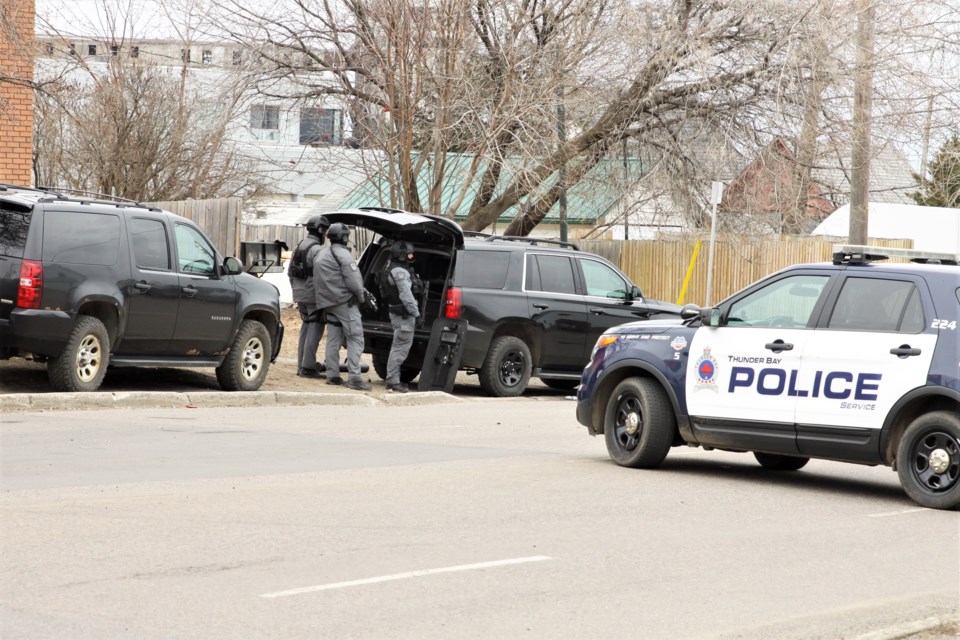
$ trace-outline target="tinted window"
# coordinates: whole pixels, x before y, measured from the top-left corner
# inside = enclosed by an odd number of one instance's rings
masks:
[[[614,270],[606,265],[595,260],[581,259],[580,264],[582,268],[586,286],[587,295],[623,299],[627,297],[627,285],[623,278]]]
[[[167,238],[163,223],[157,220],[138,218],[130,219],[129,225],[131,244],[133,248],[135,263],[140,269],[169,270],[170,264]]]
[[[0,255],[15,257],[22,257],[32,214],[31,210],[13,210],[6,208],[0,208]]]
[[[215,253],[203,235],[194,228],[183,225],[176,225],[175,230],[179,270],[184,273],[204,275],[213,275],[215,271]]]
[[[570,294],[576,293],[573,265],[570,259],[564,256],[532,255],[527,259],[535,262],[539,278],[539,288],[535,284],[535,278],[528,279],[528,290],[537,290],[547,292]]]
[[[915,295],[916,287],[912,282],[869,278],[847,278],[839,295],[828,325],[830,328],[872,331],[919,331],[923,325],[922,306],[919,295]]]
[[[459,285],[463,287],[489,289],[501,289],[505,286],[509,262],[509,253],[501,251],[465,251],[460,254],[460,260],[458,277]]]
[[[43,259],[52,262],[106,266],[117,264],[120,241],[120,218],[115,215],[70,211],[47,211],[44,218]]]
[[[806,326],[829,277],[825,276],[799,275],[780,279],[750,294],[731,305],[726,324],[733,326],[782,327],[802,328]]]

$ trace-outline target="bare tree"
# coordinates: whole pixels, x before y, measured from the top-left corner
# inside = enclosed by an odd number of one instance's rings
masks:
[[[229,196],[256,193],[265,181],[256,163],[242,151],[233,134],[241,114],[245,114],[249,93],[245,78],[228,71],[207,73],[201,80],[186,58],[161,63],[130,55],[134,39],[131,24],[132,2],[115,14],[116,6],[104,1],[107,26],[118,31],[93,36],[111,44],[114,54],[91,59],[63,53],[44,60],[39,66],[38,77],[52,79],[36,97],[35,128],[35,180],[38,185],[97,192],[134,200],[150,201]],[[59,43],[58,52],[67,51],[68,38],[51,29],[50,41]]]

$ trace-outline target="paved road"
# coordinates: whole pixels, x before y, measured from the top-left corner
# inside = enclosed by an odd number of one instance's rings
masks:
[[[886,638],[909,623],[955,614],[960,600],[960,514],[914,508],[889,470],[813,461],[801,472],[779,475],[764,471],[746,455],[675,449],[659,471],[623,470],[609,462],[602,442],[575,425],[572,402],[553,397],[508,400],[474,400],[417,406],[334,406],[213,409],[159,409],[3,414],[0,428],[0,637],[10,638],[603,638]]]

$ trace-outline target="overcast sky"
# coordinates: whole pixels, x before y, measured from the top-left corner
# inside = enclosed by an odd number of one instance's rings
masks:
[[[140,38],[165,38],[176,37],[176,33],[157,0],[36,0],[37,32],[43,34],[55,32],[65,35],[91,35],[124,34]]]

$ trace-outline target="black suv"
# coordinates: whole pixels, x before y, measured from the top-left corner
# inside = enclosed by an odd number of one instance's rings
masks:
[[[0,360],[18,356],[47,363],[50,384],[59,391],[92,391],[100,387],[108,366],[215,367],[218,381],[225,390],[258,390],[280,349],[283,333],[277,288],[245,272],[237,258],[222,258],[204,234],[191,221],[168,212],[138,205],[72,197],[42,190],[0,184]]]
[[[467,320],[467,330],[460,369],[478,374],[482,389],[491,395],[505,397],[521,395],[533,375],[554,389],[575,389],[596,338],[608,328],[627,322],[668,316],[679,317],[680,306],[644,298],[639,288],[610,263],[598,256],[580,251],[575,244],[534,238],[464,233],[452,219],[375,207],[326,212],[327,219],[370,230],[376,234],[365,248],[359,261],[366,288],[382,299],[376,276],[389,259],[389,245],[396,240],[410,241],[415,247],[415,269],[426,285],[421,305],[421,319],[411,351],[401,371],[401,380],[409,383],[421,372],[433,322],[439,317]],[[370,352],[377,375],[385,379],[386,362],[393,337],[385,304],[378,311],[364,316],[365,351]]]

